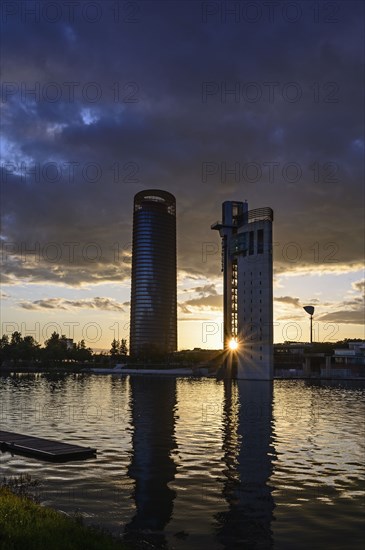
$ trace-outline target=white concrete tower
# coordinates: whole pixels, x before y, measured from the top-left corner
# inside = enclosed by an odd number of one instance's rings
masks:
[[[224,280],[224,321],[225,349],[229,353],[229,342],[231,338],[237,338],[237,379],[272,380],[273,376],[273,272],[272,249],[272,232],[273,212],[271,208],[262,208],[248,211],[247,203],[225,202],[223,206],[223,222],[212,225],[212,229],[219,229],[222,240],[222,249]]]
[[[237,379],[272,380],[273,376],[273,272],[272,249],[272,229],[273,213],[270,207],[249,211],[247,218],[238,230],[236,241],[236,248],[238,272],[238,354]]]

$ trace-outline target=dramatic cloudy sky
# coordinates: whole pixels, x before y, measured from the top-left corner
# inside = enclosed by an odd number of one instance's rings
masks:
[[[18,329],[43,341],[54,329],[96,348],[108,348],[113,337],[128,337],[132,208],[134,193],[149,187],[171,191],[177,198],[179,335],[179,347],[221,347],[222,292],[218,233],[210,231],[210,224],[219,219],[223,200],[247,200],[250,208],[270,206],[274,209],[275,340],[308,340],[308,320],[301,306],[316,305],[316,339],[325,340],[363,336],[363,185],[363,36],[364,8],[362,2],[130,1],[28,2],[3,2],[1,17],[3,30],[1,106],[2,148],[2,333]]]

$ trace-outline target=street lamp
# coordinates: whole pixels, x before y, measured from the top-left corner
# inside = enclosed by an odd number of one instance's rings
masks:
[[[310,343],[312,344],[313,339],[312,336],[312,324],[313,316],[315,308],[312,306],[304,306],[303,308],[310,316]]]

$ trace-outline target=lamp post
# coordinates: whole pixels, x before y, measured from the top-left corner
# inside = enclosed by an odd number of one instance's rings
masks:
[[[311,345],[313,341],[312,334],[312,324],[313,316],[315,308],[312,306],[304,306],[303,308],[310,316],[310,341]]]

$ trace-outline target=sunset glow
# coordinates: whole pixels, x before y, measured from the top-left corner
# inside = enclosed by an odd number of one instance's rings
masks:
[[[234,351],[238,349],[238,343],[236,339],[234,338],[233,337],[229,343],[229,347],[231,351]]]

